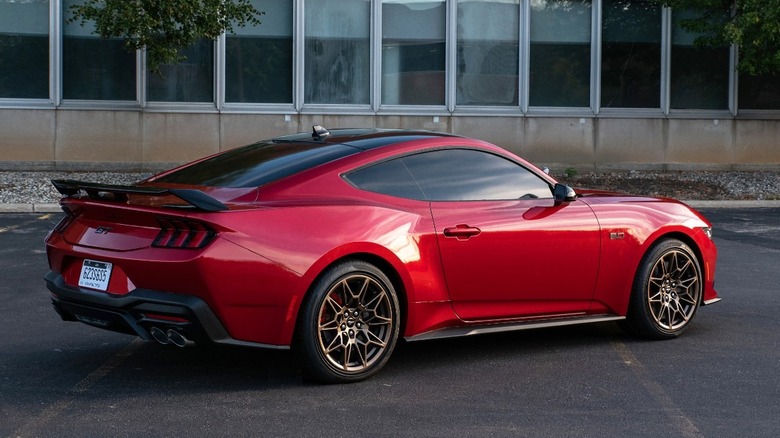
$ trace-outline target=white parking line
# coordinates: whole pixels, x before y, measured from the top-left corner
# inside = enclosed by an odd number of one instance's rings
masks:
[[[47,220],[51,218],[53,214],[44,214],[32,220],[27,221],[20,224],[17,224],[5,227],[0,227],[0,234],[7,232],[13,231],[25,226],[29,225],[41,220]]]
[[[662,408],[674,429],[679,432],[679,436],[689,438],[703,438],[704,436],[695,425],[674,402],[659,383],[653,380],[646,368],[635,356],[624,343],[617,341],[612,341],[611,344],[625,364],[629,367],[636,376],[641,384]],[[672,431],[668,431],[670,436],[676,435]]]
[[[66,398],[55,403],[49,406],[37,415],[31,418],[21,427],[12,433],[9,437],[22,437],[41,436],[46,429],[47,424],[56,418],[72,405],[75,400],[75,395],[87,391],[116,368],[136,350],[145,343],[139,338],[135,338],[131,343],[105,361],[101,366],[73,386],[68,392]]]

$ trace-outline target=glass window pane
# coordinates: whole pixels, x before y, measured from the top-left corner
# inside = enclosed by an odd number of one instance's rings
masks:
[[[661,46],[661,6],[646,1],[628,0],[603,0],[601,82],[601,106],[607,108],[611,107],[624,108],[660,108]]]
[[[395,159],[365,168],[359,170],[349,174],[346,179],[357,187],[363,190],[384,194],[397,197],[419,200],[425,200],[425,197],[417,183],[414,180],[401,159]]]
[[[543,0],[531,2],[530,27],[531,40],[530,45],[530,57],[529,102],[531,106],[566,107],[590,107],[591,6],[591,0]]]
[[[458,5],[457,32],[457,105],[518,105],[518,68],[519,0],[459,0]]]
[[[475,150],[457,149],[421,153],[401,159],[419,185],[426,198],[431,201],[457,201],[506,200],[552,198],[552,193],[549,184],[525,168],[514,162],[499,156]]]
[[[445,1],[405,0],[384,0],[382,6],[382,103],[399,105],[445,105],[445,18],[446,12]]]
[[[262,25],[234,29],[235,33],[226,36],[226,102],[292,103],[293,21],[293,2],[286,0],[252,0],[252,4],[258,10],[266,13],[261,17]]]
[[[308,0],[305,4],[305,62],[304,103],[327,104],[369,104],[370,98],[370,0]]]
[[[341,144],[331,144],[324,142],[313,142],[297,141],[287,142],[281,139],[252,144],[233,149],[184,167],[153,180],[154,182],[173,183],[221,187],[255,187],[264,185],[346,156],[358,153],[359,149]]]
[[[729,47],[696,47],[694,41],[698,35],[682,29],[680,21],[692,16],[683,12],[673,12],[672,46],[671,57],[671,108],[680,109],[728,109],[729,83]]]
[[[776,110],[780,109],[780,75],[769,75],[753,76],[742,73],[739,77],[739,84],[738,107],[741,109]]]
[[[148,101],[171,102],[213,102],[213,73],[214,43],[210,40],[201,40],[190,47],[180,52],[188,59],[176,64],[164,64],[160,66],[160,73],[153,73],[147,70],[147,97]]]
[[[93,23],[87,23],[82,27],[79,22],[65,23],[71,17],[70,6],[85,2],[82,0],[64,0],[63,5],[63,99],[116,100],[136,100],[136,54],[125,49],[121,39],[104,39],[93,33],[95,29]]]
[[[21,2],[14,0],[0,0],[0,98],[49,98],[49,0],[32,0]]]

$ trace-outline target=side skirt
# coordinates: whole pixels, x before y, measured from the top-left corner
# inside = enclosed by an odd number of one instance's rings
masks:
[[[552,327],[623,320],[626,317],[606,314],[601,315],[594,315],[567,317],[519,322],[484,324],[478,324],[440,329],[404,338],[408,342],[467,336],[483,334]]]

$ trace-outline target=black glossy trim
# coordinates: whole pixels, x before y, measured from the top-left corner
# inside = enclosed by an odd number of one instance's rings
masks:
[[[193,206],[204,211],[214,212],[228,210],[227,206],[203,192],[199,190],[189,189],[172,189],[138,186],[129,186],[95,183],[71,180],[52,180],[51,182],[60,193],[67,196],[72,196],[77,194],[83,190],[92,199],[104,199],[100,193],[109,193],[115,196],[115,200],[123,201],[126,200],[126,195],[141,195],[154,196],[173,195],[183,200]]]
[[[51,271],[44,276],[48,288],[52,294],[52,304],[64,321],[78,321],[107,330],[136,335],[145,340],[153,340],[148,330],[152,325],[167,328],[175,328],[194,341],[262,348],[279,349],[288,349],[289,347],[236,340],[230,336],[218,318],[205,301],[196,297],[143,289],[137,289],[125,295],[117,296],[102,292],[67,286],[61,274]],[[181,322],[153,320],[146,319],[143,314],[152,313],[185,318],[190,322]]]

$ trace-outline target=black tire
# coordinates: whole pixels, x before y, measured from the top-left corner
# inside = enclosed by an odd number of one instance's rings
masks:
[[[374,265],[358,260],[348,260],[329,268],[316,282],[302,304],[296,335],[295,348],[303,363],[305,377],[310,380],[323,383],[347,383],[361,381],[374,375],[386,364],[394,349],[399,335],[400,319],[398,298],[392,283],[386,275]]]
[[[642,259],[635,277],[626,321],[622,326],[638,336],[653,339],[670,339],[678,336],[686,330],[693,319],[701,301],[703,282],[702,273],[698,259],[688,245],[679,240],[669,238],[657,242]]]

